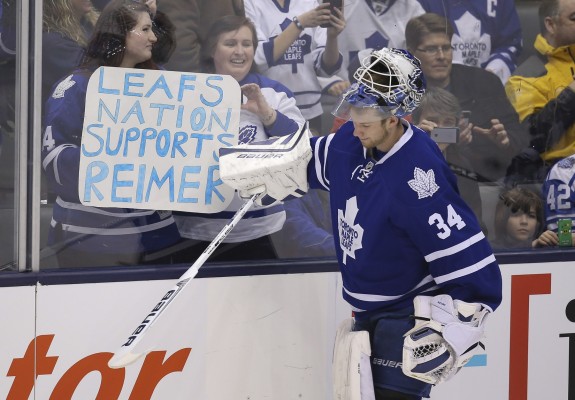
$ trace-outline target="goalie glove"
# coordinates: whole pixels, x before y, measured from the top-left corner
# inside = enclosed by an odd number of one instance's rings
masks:
[[[484,328],[485,320],[489,310],[480,304],[454,300],[448,295],[439,295],[434,297],[426,296],[418,296],[414,298],[416,325],[404,335],[404,341],[402,369],[405,375],[434,385],[449,380],[476,354],[482,352],[485,348],[481,341],[484,337]]]
[[[264,193],[257,202],[261,205],[269,205],[282,200],[290,196],[300,197],[308,191],[307,172],[307,166],[312,155],[309,130],[304,126],[298,132],[282,137],[273,137],[268,140],[224,148],[221,148],[219,153],[220,177],[225,184],[239,191],[240,196],[245,198],[260,192]]]

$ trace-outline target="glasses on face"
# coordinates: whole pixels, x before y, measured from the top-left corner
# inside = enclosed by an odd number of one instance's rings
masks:
[[[443,45],[441,46],[427,46],[423,48],[417,48],[417,50],[425,53],[431,56],[433,56],[438,55],[440,51],[444,54],[452,53],[452,49],[451,45]]]

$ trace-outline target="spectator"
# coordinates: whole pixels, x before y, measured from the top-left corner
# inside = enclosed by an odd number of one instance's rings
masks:
[[[430,132],[437,127],[459,127],[460,131],[457,143],[437,143],[451,169],[457,178],[457,184],[462,198],[474,212],[484,232],[487,236],[487,229],[482,219],[482,204],[477,177],[468,161],[468,144],[471,137],[472,124],[461,119],[461,109],[456,97],[446,90],[436,87],[429,87],[419,106],[413,113],[413,122],[424,131]]]
[[[539,160],[535,155],[539,154],[542,160],[539,164],[543,170],[535,173],[537,178],[544,177],[547,170],[556,162],[575,153],[575,90],[575,83],[574,79],[575,63],[572,56],[575,52],[575,31],[571,17],[575,11],[575,2],[568,0],[543,0],[539,9],[540,27],[542,33],[537,36],[534,45],[535,49],[539,52],[541,61],[537,67],[532,65],[529,71],[522,69],[520,74],[512,76],[506,86],[507,94],[518,114],[521,121],[529,131],[531,139],[530,146],[536,154],[530,159],[537,167]]]
[[[176,71],[199,72],[201,68],[201,54],[204,43],[208,40],[207,33],[213,22],[223,16],[230,15],[245,16],[243,0],[162,0],[159,4],[159,10],[165,13],[177,28],[176,33],[177,48],[165,68]]]
[[[98,18],[99,14],[94,8],[90,0],[46,0],[43,5],[42,68],[42,99],[44,104],[51,92],[53,85],[76,68],[80,62],[86,45]]]
[[[548,231],[558,232],[558,223],[560,219],[575,219],[575,188],[573,179],[575,175],[575,155],[572,155],[559,161],[551,168],[543,185],[543,195],[546,200],[545,207],[545,221]]]
[[[273,235],[274,245],[279,258],[292,258],[336,256],[329,209],[329,204],[324,204],[319,192],[311,188],[305,196],[285,201],[286,221],[282,229]]]
[[[550,230],[543,232],[543,203],[541,197],[536,193],[528,189],[519,187],[507,189],[502,192],[496,207],[494,224],[495,230],[495,239],[492,243],[492,247],[500,249],[509,249],[554,246],[558,244],[557,234]]]
[[[311,130],[317,133],[322,132],[321,121],[323,110],[320,102],[322,89],[317,75],[327,77],[338,71],[342,62],[342,56],[339,52],[337,38],[345,26],[343,12],[336,8],[332,14],[329,4],[325,3],[318,5],[317,0],[301,0],[297,1],[281,0],[245,0],[246,14],[257,27],[258,40],[261,44],[256,52],[255,61],[262,74],[282,82],[294,93],[297,104],[305,118],[309,121]],[[327,29],[319,27],[323,24],[330,24]]]
[[[151,14],[153,17],[153,29],[154,33],[157,38],[157,42],[152,51],[152,60],[163,68],[171,57],[176,48],[176,28],[169,16],[162,11],[158,11],[156,0],[138,0],[144,3],[150,8]],[[110,0],[92,0],[93,3],[97,10],[101,10],[107,5]]]
[[[483,68],[496,74],[504,85],[517,66],[517,59],[522,49],[522,32],[519,17],[513,0],[501,0],[497,1],[487,0],[439,0],[419,0],[426,12],[438,14],[447,18],[455,29],[452,41],[454,63]]]
[[[87,85],[93,71],[102,66],[149,69],[159,69],[152,60],[152,46],[157,40],[152,30],[151,12],[147,5],[129,0],[112,0],[104,9],[96,24],[80,68],[59,83],[46,104],[45,129],[42,152],[43,166],[52,189],[59,196],[54,206],[48,241],[48,245],[57,246],[60,267],[91,266],[107,266],[166,262],[168,258],[155,258],[155,253],[179,242],[177,227],[170,212],[116,208],[105,209],[81,205],[78,190],[78,175],[81,136],[83,124]]]
[[[339,96],[349,87],[352,76],[348,76],[348,70],[351,60],[358,59],[359,51],[367,49],[367,54],[372,50],[387,47],[405,48],[405,26],[410,19],[425,12],[417,0],[393,0],[389,1],[367,0],[345,0],[343,10],[347,25],[338,38],[338,45],[343,57],[342,66],[336,76],[328,78],[320,78],[328,93],[333,96]],[[359,65],[358,61],[351,72],[355,71]]]
[[[523,146],[526,141],[525,135],[519,124],[517,114],[507,98],[502,83],[493,75],[480,68],[452,63],[452,42],[453,29],[450,23],[442,16],[431,13],[426,13],[409,21],[406,27],[406,46],[419,59],[429,87],[441,87],[453,93],[458,100],[462,109],[471,112],[470,121],[473,125],[469,149],[469,159],[474,170],[478,175],[478,179],[485,181],[496,181],[504,176],[511,159]]]
[[[238,81],[246,98],[241,110],[239,142],[244,143],[264,140],[271,136],[281,136],[296,132],[305,122],[291,92],[280,83],[255,73],[254,56],[258,43],[256,30],[252,22],[245,17],[227,16],[216,21],[208,32],[202,58],[205,72],[230,75]],[[269,235],[281,229],[287,217],[282,204],[250,209],[229,234],[210,259],[215,261],[263,258],[277,258]],[[201,243],[183,251],[175,259],[179,262],[192,262],[199,256],[244,202],[237,194],[224,212],[210,215],[194,213],[174,213],[181,236]]]

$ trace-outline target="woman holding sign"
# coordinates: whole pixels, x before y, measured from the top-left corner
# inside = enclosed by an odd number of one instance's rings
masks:
[[[159,69],[152,60],[152,50],[157,40],[152,28],[151,12],[147,5],[129,0],[113,0],[103,10],[88,45],[81,67],[58,84],[46,104],[45,128],[42,151],[43,165],[51,189],[58,197],[54,205],[48,243],[56,249],[60,267],[132,265],[162,263],[168,261],[154,255],[181,241],[171,212],[117,208],[97,208],[80,204],[78,189],[80,151],[87,87],[91,74],[100,66],[148,69]]]
[[[249,19],[239,16],[225,16],[215,22],[208,33],[203,55],[205,72],[232,75],[241,85],[243,95],[240,123],[239,142],[244,143],[264,140],[272,136],[283,136],[297,131],[305,122],[291,91],[280,83],[255,73],[254,56],[258,42],[255,27]],[[268,207],[252,208],[230,233],[211,259],[221,261],[228,260],[277,258],[269,236],[282,228],[286,219],[285,211],[283,205],[278,204]],[[177,256],[175,261],[190,262],[194,260],[225,225],[244,201],[237,195],[225,212],[214,214],[174,213],[182,237],[197,240],[201,243]]]

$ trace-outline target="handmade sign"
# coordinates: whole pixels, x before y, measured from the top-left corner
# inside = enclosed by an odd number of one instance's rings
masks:
[[[241,97],[240,86],[232,76],[153,70],[143,70],[108,67],[100,67],[92,76],[88,86],[82,140],[78,190],[82,204],[91,206],[184,211],[212,213],[224,210],[233,198],[234,191],[219,179],[218,149],[237,144]]]

